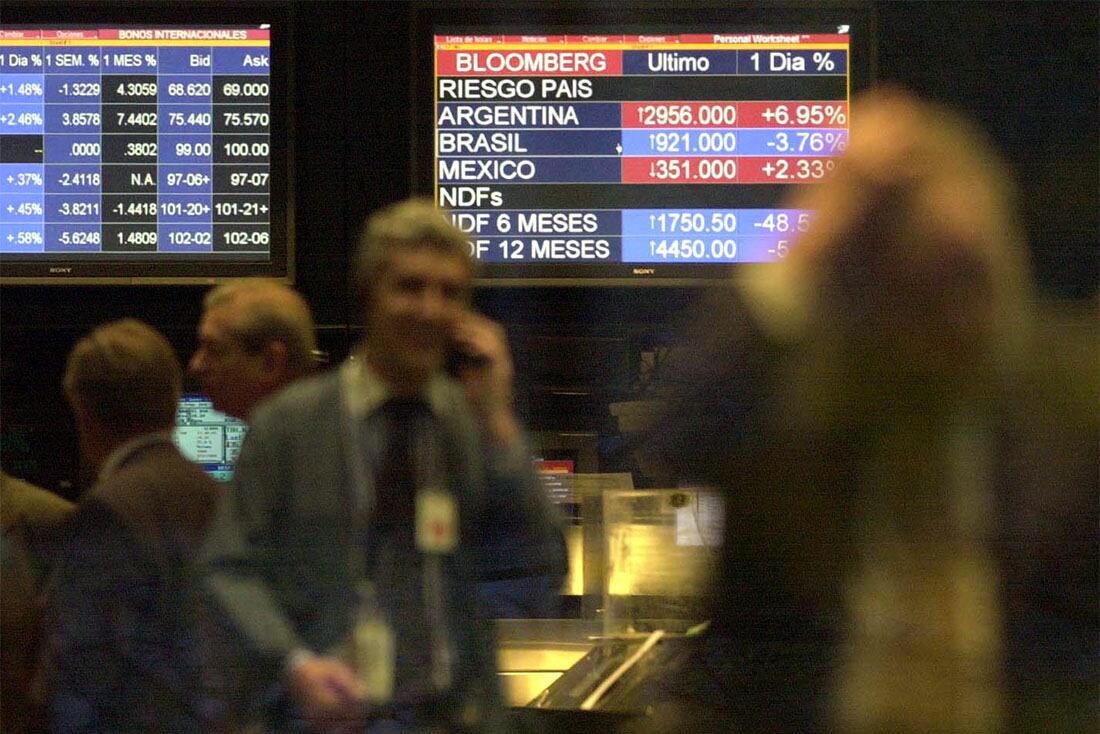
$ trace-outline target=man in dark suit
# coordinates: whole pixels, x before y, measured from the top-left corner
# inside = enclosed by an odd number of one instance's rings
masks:
[[[63,526],[75,508],[71,503],[47,491],[0,471],[0,577],[3,581],[0,591],[0,729],[11,734],[38,730],[41,717],[34,687],[43,630],[42,624],[43,588],[47,577],[54,564]]]
[[[141,322],[128,319],[101,326],[77,343],[69,356],[63,386],[76,418],[82,455],[100,479],[81,500],[74,518],[73,533],[50,587],[47,692],[51,730],[58,731],[192,732],[207,729],[214,714],[201,695],[201,679],[193,597],[192,563],[221,489],[178,451],[170,439],[181,385],[181,366],[163,336]]]
[[[198,345],[187,365],[188,372],[197,382],[216,410],[247,422],[254,408],[264,399],[314,371],[318,354],[312,316],[306,300],[290,286],[269,278],[240,278],[217,285],[204,295],[202,317],[197,330]],[[204,626],[203,643],[208,648],[205,654],[211,674],[210,684],[227,706],[230,718],[235,721],[249,716],[250,702],[262,694],[250,686],[254,678],[249,672],[256,666],[232,640],[233,630],[213,623]],[[203,616],[207,621],[214,622],[213,616]]]

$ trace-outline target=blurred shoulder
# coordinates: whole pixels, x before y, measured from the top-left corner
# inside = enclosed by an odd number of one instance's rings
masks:
[[[297,380],[260,403],[250,417],[250,431],[268,431],[287,426],[290,419],[302,420],[316,414],[326,414],[338,406],[339,394],[339,385],[338,372],[331,371]]]
[[[73,504],[44,489],[40,488],[25,481],[0,472],[0,516],[5,527],[18,523],[37,527],[58,526],[73,513],[75,508]]]
[[[81,514],[99,505],[110,510],[123,522],[152,537],[168,526],[197,536],[203,532],[211,519],[216,503],[225,491],[224,486],[217,483],[198,466],[180,453],[175,446],[152,446],[128,462],[112,475],[97,483],[80,502]]]

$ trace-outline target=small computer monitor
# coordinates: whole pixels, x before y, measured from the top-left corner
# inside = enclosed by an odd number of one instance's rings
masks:
[[[227,482],[232,478],[247,427],[243,421],[226,415],[214,409],[210,400],[202,395],[186,394],[180,398],[177,408],[176,425],[173,436],[174,441],[184,455],[199,465],[205,472],[218,481]]]

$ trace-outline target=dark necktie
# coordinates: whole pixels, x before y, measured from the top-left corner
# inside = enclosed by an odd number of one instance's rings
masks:
[[[416,466],[415,445],[417,428],[427,409],[421,400],[391,399],[381,409],[385,425],[385,436],[383,449],[375,474],[375,505],[373,517],[373,526],[380,529],[413,528],[416,487]]]
[[[431,701],[440,694],[431,687],[432,639],[423,595],[424,573],[423,556],[415,546],[415,509],[417,486],[417,445],[420,431],[431,430],[428,407],[422,401],[392,399],[381,408],[385,435],[375,471],[375,504],[369,533],[368,564],[379,593],[379,602],[396,637],[395,682],[395,706]]]

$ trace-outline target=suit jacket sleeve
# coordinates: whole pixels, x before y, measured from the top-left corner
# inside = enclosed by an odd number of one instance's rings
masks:
[[[492,581],[537,577],[546,578],[545,588],[556,598],[567,570],[567,558],[561,517],[533,471],[525,440],[508,447],[489,447],[486,451],[486,475],[488,510],[485,520],[487,547],[490,557],[484,573],[485,580]],[[542,600],[531,599],[527,606],[537,609],[543,606]]]
[[[274,592],[276,579],[282,566],[277,519],[279,515],[280,489],[283,485],[277,441],[269,425],[258,424],[251,428],[243,444],[231,491],[223,495],[202,553],[205,593],[214,617],[229,628],[232,635],[250,656],[258,656],[263,663],[280,666],[290,652],[304,646]]]
[[[147,643],[147,618],[159,592],[155,572],[129,528],[108,506],[92,500],[84,502],[75,519],[73,534],[66,553],[50,584],[48,600],[50,613],[47,674],[50,699],[48,703],[52,729],[66,732],[122,730],[138,721],[157,703],[128,699],[129,676],[140,675],[171,687],[171,666],[161,667],[159,657],[169,652]]]

